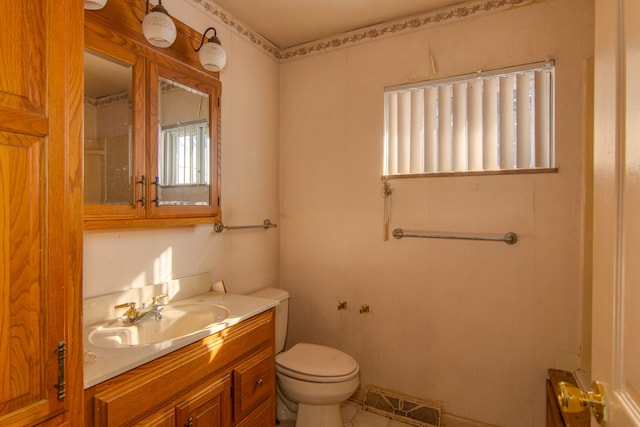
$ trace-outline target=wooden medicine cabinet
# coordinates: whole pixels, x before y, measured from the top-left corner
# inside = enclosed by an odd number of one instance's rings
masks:
[[[198,46],[201,35],[175,19],[178,35],[176,42],[170,48],[162,49],[150,45],[143,36],[140,23],[145,13],[145,3],[137,0],[110,1],[104,9],[96,11],[85,10],[85,39],[84,212],[85,229],[177,226],[219,222],[221,218],[219,203],[220,102],[221,86],[218,73],[203,70],[194,47]]]

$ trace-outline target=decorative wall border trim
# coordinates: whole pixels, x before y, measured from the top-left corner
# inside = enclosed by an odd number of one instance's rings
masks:
[[[196,5],[201,7],[208,13],[216,18],[233,31],[259,47],[268,54],[278,60],[280,59],[281,53],[281,49],[263,37],[240,21],[240,20],[210,0],[188,0]]]
[[[211,0],[189,0],[200,7],[237,33],[260,48],[281,63],[324,52],[374,40],[446,23],[451,23],[459,20],[524,6],[540,3],[548,0],[472,0],[459,4],[418,15],[368,27],[337,35],[285,49],[280,49],[220,7]]]
[[[84,103],[95,107],[99,107],[113,104],[121,102],[131,102],[128,92],[121,92],[123,93],[109,95],[97,98],[93,98],[86,96],[84,98]]]

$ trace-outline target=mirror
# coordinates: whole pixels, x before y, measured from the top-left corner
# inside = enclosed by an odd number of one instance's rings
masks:
[[[160,206],[165,205],[173,206],[182,205],[199,206],[210,205],[210,134],[210,119],[209,94],[160,76],[158,80],[159,106],[159,136],[157,194],[157,201]]]
[[[131,204],[133,199],[132,161],[130,156],[132,140],[132,66],[87,49],[84,55],[85,79],[84,118],[84,196],[85,204]]]

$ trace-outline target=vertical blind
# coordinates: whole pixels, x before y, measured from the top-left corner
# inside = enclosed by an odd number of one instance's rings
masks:
[[[539,63],[393,87],[385,88],[385,133],[384,176],[396,175],[548,168],[554,168],[554,61]]]

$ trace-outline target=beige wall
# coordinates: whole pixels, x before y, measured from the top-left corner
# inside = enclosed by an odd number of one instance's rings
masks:
[[[278,224],[279,216],[279,132],[279,65],[274,59],[258,51],[248,42],[214,20],[200,9],[192,6],[183,0],[165,0],[163,3],[173,16],[200,31],[214,25],[229,57],[227,65],[220,75],[223,84],[222,107],[222,206],[224,223],[229,225],[260,224],[266,217]],[[182,228],[127,231],[85,232],[84,291],[86,297],[209,271],[215,281],[224,279],[229,291],[243,293],[266,286],[277,286],[279,282],[279,236],[277,229],[215,233],[212,225]]]
[[[583,74],[585,62],[593,53],[593,1],[581,0],[555,0],[451,23],[290,62],[281,65],[281,285],[292,294],[288,345],[305,340],[335,346],[353,355],[360,364],[362,385],[373,384],[403,393],[443,402],[445,412],[503,426],[544,426],[544,383],[547,368],[577,369],[580,357],[585,135]],[[556,58],[556,146],[558,174],[391,180],[393,194],[392,227],[421,231],[497,234],[513,231],[521,238],[516,247],[498,243],[412,239],[382,241],[383,200],[382,195],[383,87],[426,78],[429,70],[427,52],[432,51],[439,77]],[[348,311],[336,311],[339,299],[349,302]],[[370,304],[370,314],[359,314],[360,304]]]

